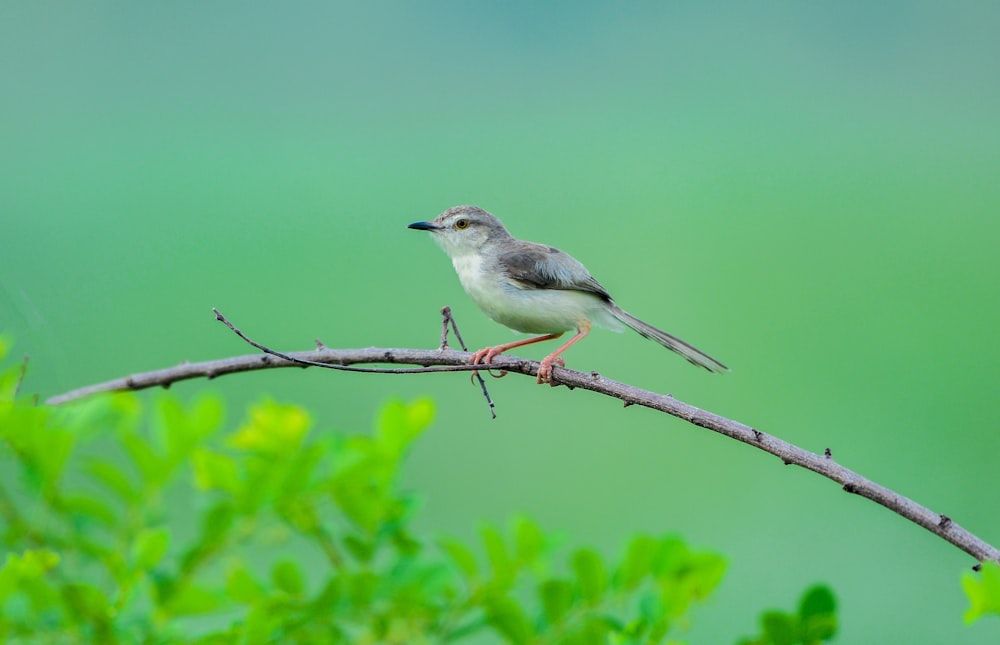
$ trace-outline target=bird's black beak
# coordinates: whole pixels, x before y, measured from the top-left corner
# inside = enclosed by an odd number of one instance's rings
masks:
[[[413,229],[419,230],[434,231],[438,230],[442,228],[432,222],[423,221],[419,222],[415,222],[408,225],[408,228]]]

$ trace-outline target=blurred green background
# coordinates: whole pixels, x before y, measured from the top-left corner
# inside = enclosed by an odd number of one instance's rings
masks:
[[[45,2],[0,3],[0,326],[32,360],[26,388],[46,396],[89,383],[179,363],[249,353],[249,348],[212,319],[215,305],[258,340],[284,349],[308,349],[316,336],[332,347],[437,345],[440,306],[450,304],[470,345],[496,344],[515,337],[474,309],[440,249],[406,225],[463,202],[491,209],[519,237],[557,245],[582,260],[625,308],[730,364],[732,375],[711,376],[637,336],[598,332],[567,354],[568,365],[659,391],[745,422],[816,452],[831,447],[836,460],[998,542],[1000,327],[1000,89],[997,3],[637,3]],[[183,394],[209,387],[223,391],[235,410],[264,395],[307,405],[322,426],[364,430],[381,400],[429,394],[439,402],[440,417],[409,462],[405,483],[425,496],[419,529],[471,538],[478,523],[526,512],[572,539],[613,555],[633,532],[681,532],[693,545],[727,553],[732,568],[685,636],[693,643],[724,643],[754,632],[760,609],[792,606],[805,586],[821,580],[835,588],[841,603],[841,642],[996,643],[997,621],[965,626],[959,575],[974,562],[950,544],[812,474],[664,415],[517,377],[489,382],[500,416],[493,422],[467,375],[382,376],[287,370],[175,385]]]

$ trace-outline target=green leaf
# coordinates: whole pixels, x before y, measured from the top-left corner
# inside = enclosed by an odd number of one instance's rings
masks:
[[[73,432],[51,425],[51,417],[46,408],[25,408],[16,404],[5,407],[10,416],[5,420],[12,425],[4,428],[3,436],[14,446],[32,484],[47,495],[52,495],[58,486],[67,462],[76,442],[76,437]]]
[[[962,580],[962,587],[971,603],[969,608],[964,615],[965,622],[971,623],[988,614],[1000,614],[1000,565],[992,561],[987,561],[982,562],[978,580],[972,573],[965,573]]]
[[[95,521],[109,527],[116,526],[118,519],[116,513],[103,501],[95,497],[80,495],[60,497],[56,505],[58,510],[81,522]]]
[[[618,641],[611,639],[612,633],[619,631],[614,623],[607,620],[604,617],[595,615],[587,616],[583,625],[572,637],[569,641],[574,645],[604,645]]]
[[[831,589],[824,585],[816,585],[807,590],[800,601],[799,614],[802,618],[820,614],[830,614],[836,612],[836,601]]]
[[[291,596],[298,597],[302,595],[305,587],[302,571],[295,562],[285,560],[278,563],[272,568],[271,575],[272,581],[277,588]]]
[[[196,446],[220,428],[224,414],[224,406],[218,395],[202,393],[186,409],[180,401],[172,397],[160,397],[157,401],[156,413],[158,424],[158,433],[169,460],[177,462],[189,455]]]
[[[423,432],[433,419],[435,412],[434,403],[428,399],[419,399],[409,404],[405,404],[399,401],[393,401],[386,404],[381,410],[377,421],[375,434],[380,444],[385,448],[392,459],[398,459],[413,441],[417,437]]]
[[[503,585],[507,585],[513,581],[516,569],[509,555],[501,534],[492,526],[486,525],[481,528],[481,535],[494,578]]]
[[[236,461],[228,456],[199,447],[192,455],[192,464],[196,485],[203,490],[223,490],[237,495],[243,488],[239,475]]]
[[[836,600],[832,591],[829,587],[822,585],[816,585],[805,592],[800,602],[799,614],[802,639],[806,644],[831,639],[837,632]]]
[[[361,608],[368,608],[371,604],[379,583],[379,577],[373,573],[363,571],[358,573],[351,575],[346,578],[346,586],[347,596],[350,600],[353,606]]]
[[[551,579],[543,582],[538,586],[538,591],[545,617],[550,625],[556,625],[567,614],[573,603],[573,586],[570,581],[559,579]]]
[[[251,407],[248,420],[228,439],[228,443],[233,447],[250,452],[273,457],[290,455],[300,448],[311,424],[308,413],[303,409],[294,405],[282,405],[269,400]]]
[[[227,595],[234,601],[246,604],[250,604],[254,603],[265,596],[265,589],[258,583],[249,570],[242,566],[237,566],[230,569],[227,574],[225,587]]]
[[[121,442],[133,463],[136,467],[146,487],[155,487],[160,485],[165,479],[168,473],[168,469],[159,456],[146,441],[135,432],[123,431],[118,434]]]
[[[519,563],[526,565],[533,563],[540,557],[544,546],[544,536],[537,524],[527,517],[517,517],[514,522],[514,536],[516,557]]]
[[[533,634],[532,628],[520,606],[511,598],[504,596],[490,598],[484,606],[484,611],[488,624],[506,638],[508,642],[515,645],[528,642]]]
[[[471,550],[463,544],[453,539],[444,538],[438,541],[439,546],[449,557],[462,573],[466,579],[471,581],[476,579],[478,575],[478,565],[475,557]]]
[[[371,561],[375,553],[375,543],[353,534],[343,537],[343,543],[345,547],[352,556],[360,562],[366,563]]]
[[[205,614],[216,610],[224,603],[217,592],[200,586],[188,585],[183,588],[171,598],[168,608],[171,613],[178,616]]]
[[[59,555],[52,551],[41,549],[39,550],[26,550],[20,555],[8,552],[4,563],[0,570],[0,602],[21,588],[25,581],[41,578],[49,571],[58,565],[60,561]]]
[[[667,610],[662,595],[652,590],[646,589],[640,593],[639,600],[639,612],[643,625],[650,626],[658,624],[664,621],[667,616]]]
[[[111,610],[110,602],[105,592],[96,586],[85,583],[74,583],[65,584],[64,592],[68,602],[76,614],[90,620],[104,621],[110,618]]]
[[[132,503],[138,499],[137,486],[127,475],[123,470],[110,460],[94,458],[87,462],[83,468],[91,477],[110,491],[116,494],[127,503]]]
[[[581,596],[585,600],[592,603],[598,600],[603,593],[607,585],[607,575],[604,564],[600,556],[594,551],[590,549],[580,549],[572,556],[572,567],[576,575],[577,581]]]
[[[261,645],[274,642],[272,636],[278,622],[278,618],[270,608],[265,606],[256,606],[249,611],[245,621],[245,641],[246,645]]]
[[[692,595],[697,599],[705,598],[719,586],[727,569],[726,559],[720,555],[711,553],[697,553],[692,556],[691,571],[688,577]]]
[[[761,618],[761,623],[765,637],[771,645],[795,645],[798,641],[798,627],[796,617],[779,611],[770,611],[764,613]]]
[[[139,570],[146,571],[153,569],[163,558],[169,546],[171,537],[169,529],[163,527],[154,529],[148,528],[140,531],[133,542],[132,551],[132,562],[134,567]]]
[[[648,536],[641,535],[633,538],[628,545],[625,557],[618,571],[618,585],[625,590],[633,590],[639,585],[643,578],[651,573],[655,557],[660,546],[658,541]]]
[[[650,571],[654,577],[661,579],[678,576],[689,571],[692,558],[692,552],[683,540],[677,536],[669,535],[658,540],[650,566]]]

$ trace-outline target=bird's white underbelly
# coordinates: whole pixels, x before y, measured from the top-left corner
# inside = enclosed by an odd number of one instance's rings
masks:
[[[620,326],[609,314],[605,303],[597,296],[586,291],[521,288],[507,281],[506,276],[492,275],[484,271],[481,258],[476,254],[453,257],[453,263],[463,288],[485,314],[494,320],[515,330],[527,333],[558,333],[578,329],[590,322],[618,330]]]

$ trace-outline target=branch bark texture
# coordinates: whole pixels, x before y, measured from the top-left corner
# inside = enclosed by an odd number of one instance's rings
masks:
[[[828,452],[821,455],[806,450],[747,425],[682,402],[669,395],[659,394],[605,378],[596,372],[586,373],[555,366],[553,370],[553,384],[583,389],[621,400],[625,406],[638,405],[660,411],[749,445],[779,458],[786,464],[793,464],[814,472],[838,483],[847,492],[868,498],[953,544],[978,560],[1000,561],[1000,550],[968,531],[952,520],[837,463]],[[484,365],[469,366],[470,353],[451,350],[386,348],[334,349],[326,347],[311,351],[288,353],[291,358],[316,363],[323,363],[335,368],[396,374],[447,371],[483,370]],[[196,363],[184,363],[175,367],[137,374],[71,391],[48,399],[47,404],[57,405],[101,392],[143,389],[156,386],[167,387],[174,382],[197,378],[212,378],[236,372],[285,367],[303,367],[302,364],[267,354],[256,354]],[[495,358],[489,368],[535,377],[540,363],[501,354]],[[421,366],[417,368],[374,367],[370,368],[349,367],[360,364],[395,364]]]

